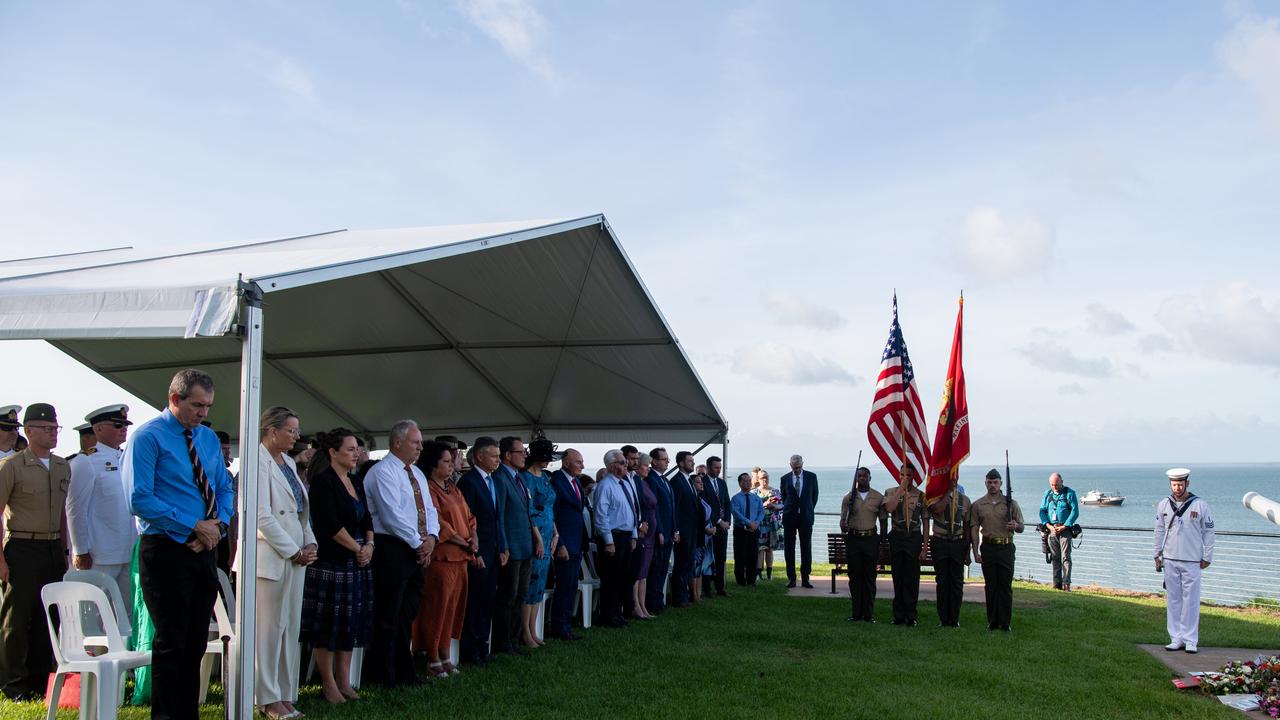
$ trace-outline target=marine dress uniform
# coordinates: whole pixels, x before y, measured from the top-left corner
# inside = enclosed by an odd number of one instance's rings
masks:
[[[879,491],[869,488],[864,493],[854,489],[843,498],[840,525],[845,534],[845,541],[852,612],[848,619],[854,621],[874,622],[874,610],[876,590],[877,565],[879,557],[880,538],[877,532],[877,524],[882,524],[886,515],[883,507],[884,497]]]
[[[889,538],[894,596],[892,604],[893,612],[893,624],[904,624],[913,626],[918,623],[918,603],[921,567],[920,556],[923,545],[922,523],[927,520],[924,511],[924,494],[917,488],[908,489],[904,500],[900,501],[890,515],[892,524]],[[886,502],[902,494],[901,487],[893,487],[885,497]],[[910,519],[909,524],[904,511],[910,507]]]
[[[1212,562],[1215,539],[1214,521],[1208,503],[1188,491],[1181,503],[1170,496],[1162,499],[1157,505],[1154,532],[1154,555],[1158,566],[1163,566],[1167,605],[1167,631],[1172,641],[1165,648],[1171,650],[1185,649],[1189,654],[1197,652],[1202,567],[1206,567]],[[1166,471],[1170,480],[1187,480],[1191,472],[1183,467]]]
[[[137,531],[120,471],[124,451],[99,442],[92,453],[78,455],[70,461],[71,479],[67,497],[67,516],[73,555],[89,555],[92,560],[92,569],[103,573],[115,580],[120,589],[122,598],[129,602],[133,596],[130,567]],[[85,417],[91,426],[99,422],[133,424],[127,419],[128,405],[115,404],[94,411]]]
[[[1012,533],[1007,527],[1010,515],[1005,497],[1002,493],[988,493],[972,504],[971,525],[976,533],[980,530],[982,539],[980,550],[984,577],[986,608],[989,629],[1010,630],[1012,603],[1012,581],[1014,573],[1015,551]],[[1023,514],[1017,501],[1012,501],[1012,517],[1017,526],[1017,532],[1022,532],[1024,528]]]
[[[9,571],[9,579],[0,583],[0,692],[12,699],[42,696],[54,664],[40,593],[46,584],[60,581],[66,570],[66,551],[61,532],[66,493],[70,480],[70,468],[65,459],[51,454],[46,462],[27,448],[0,461],[0,505],[4,507],[5,538],[3,552]],[[53,406],[41,403],[29,406],[24,417],[25,424],[35,420],[57,423]]]
[[[936,571],[937,607],[940,626],[959,628],[959,615],[963,598],[964,568],[968,561],[968,548],[970,529],[970,514],[972,503],[966,495],[956,492],[954,503],[950,492],[944,495],[942,501],[931,506],[932,532],[930,539],[934,566]]]

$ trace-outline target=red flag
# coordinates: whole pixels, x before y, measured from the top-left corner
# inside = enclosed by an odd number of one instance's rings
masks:
[[[970,455],[970,440],[967,402],[962,361],[962,342],[963,296],[961,295],[939,417],[933,446],[930,471],[926,488],[926,502],[930,502],[949,491],[949,481],[958,475],[959,466]]]

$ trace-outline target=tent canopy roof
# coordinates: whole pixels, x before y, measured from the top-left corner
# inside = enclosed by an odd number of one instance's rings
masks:
[[[701,442],[724,435],[726,424],[602,215],[571,220],[336,232],[159,255],[128,249],[0,265],[0,339],[45,339],[154,407],[163,407],[169,378],[183,367],[199,367],[212,375],[220,391],[210,417],[214,427],[237,433],[241,351],[237,324],[245,298],[262,297],[264,339],[262,404],[290,406],[309,432],[341,425],[379,437],[403,416],[415,418],[427,434],[526,434],[538,428],[556,442]]]

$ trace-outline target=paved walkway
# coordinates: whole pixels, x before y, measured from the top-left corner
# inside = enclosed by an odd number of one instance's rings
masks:
[[[849,595],[847,577],[843,575],[837,576],[836,587],[836,594],[831,594],[831,575],[813,576],[810,581],[816,587],[809,589],[798,586],[787,591],[789,596],[798,597],[821,597],[825,598],[840,597],[847,599]],[[985,604],[985,593],[983,583],[979,581],[965,583],[963,603]],[[930,576],[921,577],[919,601],[936,602],[936,581]],[[883,576],[877,578],[877,598],[893,598],[892,578]],[[786,584],[785,573],[780,579],[776,574],[772,582]],[[1015,604],[1018,596],[1015,592]]]
[[[1180,676],[1186,676],[1191,672],[1198,671],[1207,672],[1220,670],[1222,666],[1233,660],[1252,660],[1261,655],[1280,655],[1280,650],[1248,648],[1222,648],[1199,646],[1197,654],[1189,654],[1182,651],[1166,651],[1163,645],[1149,644],[1139,644],[1138,647],[1152,655]],[[1267,717],[1261,710],[1243,713],[1250,717]]]

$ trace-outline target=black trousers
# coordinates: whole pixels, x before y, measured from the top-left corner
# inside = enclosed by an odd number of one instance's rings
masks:
[[[890,532],[891,569],[894,589],[893,616],[895,622],[918,621],[917,607],[918,603],[921,566],[919,556],[922,546],[922,536],[920,532],[907,533],[894,530]]]
[[[693,555],[694,543],[700,542],[702,537],[701,533],[695,532],[686,537],[682,534],[681,542],[674,545],[673,554],[672,593],[673,603],[680,604],[689,602],[692,589],[691,583],[694,579],[693,570]]]
[[[945,626],[958,624],[960,611],[963,599],[964,569],[968,543],[962,539],[946,539],[936,536],[931,538],[932,556],[936,572],[937,594],[937,610],[940,623]]]
[[[618,623],[622,621],[626,595],[631,591],[630,570],[631,542],[632,536],[630,532],[614,530],[611,539],[615,549],[614,555],[610,555],[606,550],[607,543],[602,539],[597,539],[598,551],[597,555],[598,569],[601,581],[601,617],[606,624]]]
[[[509,558],[507,564],[498,570],[498,587],[493,610],[493,629],[492,640],[494,652],[502,651],[519,644],[522,638],[522,617],[521,613],[527,593],[532,567],[532,558],[520,560]]]
[[[45,694],[49,674],[56,668],[40,593],[46,584],[60,581],[67,568],[67,559],[60,540],[34,540],[12,539],[4,546],[4,555],[10,570],[9,581],[0,583],[0,692],[12,699]]]
[[[880,542],[879,536],[875,534],[861,536],[850,533],[845,534],[846,554],[848,566],[849,590],[852,606],[851,617],[857,620],[869,620],[873,618],[875,605],[877,570]]]
[[[984,541],[980,547],[982,558],[988,624],[1001,627],[1010,625],[1012,606],[1012,582],[1014,571],[1015,547],[1012,543],[1004,544],[997,544]]]
[[[139,554],[140,582],[144,600],[155,628],[152,650],[152,720],[198,720],[199,668],[207,646],[209,623],[219,585],[216,573],[216,549],[197,553],[164,535],[145,535],[140,539]]]
[[[475,662],[486,658],[490,653],[490,636],[492,628],[494,606],[498,583],[499,563],[496,552],[492,557],[484,558],[487,567],[479,568],[468,565],[468,582],[463,633],[460,642],[460,654],[462,661]]]
[[[418,613],[423,595],[422,569],[417,563],[417,553],[399,538],[391,535],[377,534],[375,538],[376,548],[371,562],[374,591],[374,613],[372,633],[363,667],[363,679],[366,683],[390,687],[412,682],[416,679],[411,649],[412,624]]]
[[[645,603],[647,611],[653,614],[658,614],[665,610],[666,606],[665,587],[672,556],[672,540],[671,536],[665,536],[665,544],[654,546],[654,554],[647,581]]]
[[[811,570],[812,560],[812,550],[811,546],[812,532],[812,523],[788,524],[784,521],[785,557],[788,581],[794,583],[796,578],[795,565],[795,559],[797,534],[799,535],[801,562],[800,572],[803,582],[808,582]]]
[[[555,584],[551,605],[547,634],[554,637],[566,635],[570,632],[574,604],[578,590],[581,571],[581,553],[571,554],[566,561],[557,557],[553,560]],[[589,613],[591,608],[584,608],[584,613]]]
[[[755,585],[757,572],[757,547],[758,531],[749,530],[735,527],[733,531],[735,562],[735,580],[738,585]]]

